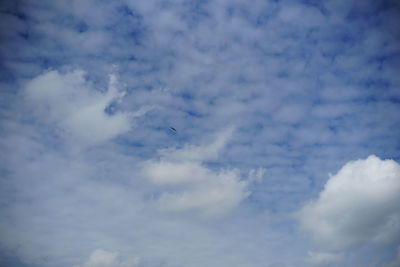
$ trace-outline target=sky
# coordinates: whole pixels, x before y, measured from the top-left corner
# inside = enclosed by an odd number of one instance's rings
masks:
[[[0,7],[0,266],[19,267],[285,267],[345,266],[400,267],[400,89],[400,4],[394,0],[323,0],[174,0],[114,0],[3,0]]]

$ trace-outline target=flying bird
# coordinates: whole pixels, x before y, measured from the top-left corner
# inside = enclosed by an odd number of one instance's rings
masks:
[[[171,130],[175,132],[177,132],[177,130],[173,127],[169,127],[170,129]]]

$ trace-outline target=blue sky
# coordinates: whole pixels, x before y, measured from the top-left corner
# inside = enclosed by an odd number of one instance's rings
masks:
[[[400,266],[400,142],[400,95],[399,4],[394,1],[274,1],[262,0],[169,1],[97,0],[19,1],[5,0],[0,5],[1,64],[0,69],[1,102],[0,107],[1,162],[0,169],[0,265],[10,266],[139,267],[257,266],[270,267],[313,266]]]

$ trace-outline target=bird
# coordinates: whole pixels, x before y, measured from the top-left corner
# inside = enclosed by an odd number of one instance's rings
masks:
[[[175,132],[177,132],[177,130],[173,127],[169,127],[170,129],[171,130]]]

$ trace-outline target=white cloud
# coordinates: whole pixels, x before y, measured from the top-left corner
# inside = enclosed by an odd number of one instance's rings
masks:
[[[101,249],[95,249],[91,254],[89,258],[83,265],[77,266],[75,267],[134,267],[138,266],[139,262],[139,258],[134,258],[127,260],[124,261],[119,259],[119,253],[117,252],[112,252]]]
[[[265,168],[261,168],[261,167],[257,169],[252,169],[250,170],[248,179],[250,182],[254,182],[259,183],[263,180],[264,175],[266,171]]]
[[[91,84],[85,80],[83,71],[75,71],[64,73],[60,73],[57,71],[50,71],[35,78],[27,83],[25,92],[27,101],[31,104],[34,113],[39,116],[41,121],[46,121],[57,125],[63,136],[77,144],[84,146],[89,146],[98,144],[106,141],[126,132],[130,130],[130,114],[121,112],[111,115],[106,113],[105,110],[110,104],[120,101],[124,93],[117,90],[117,84],[115,75],[111,75],[107,92],[103,93],[97,90],[93,89]]]
[[[177,163],[163,160],[159,161],[151,161],[146,164],[143,170],[143,172],[154,184],[159,185],[170,185],[186,183],[196,183],[205,179],[213,173],[210,170],[200,165],[199,163],[186,161]]]
[[[163,191],[157,201],[158,208],[165,211],[195,211],[206,217],[211,217],[223,215],[235,207],[250,194],[248,187],[249,181],[240,179],[240,174],[238,170],[232,169],[213,170],[205,166],[203,161],[215,159],[231,135],[233,128],[221,132],[212,144],[204,146],[186,146],[181,149],[169,149],[160,151],[162,158],[159,160],[151,160],[145,163],[142,170],[143,175],[153,183],[159,186],[169,186],[168,190]]]
[[[278,110],[276,114],[276,118],[278,121],[290,123],[294,123],[302,121],[306,115],[307,111],[307,110],[303,105],[299,104],[289,104],[283,106]]]
[[[307,263],[312,265],[313,266],[327,266],[343,262],[344,259],[342,255],[333,253],[322,252],[318,252],[310,251],[308,256],[309,256],[307,260],[306,261]]]
[[[300,211],[298,215],[303,227],[311,233],[315,241],[319,244],[321,248],[339,250],[367,243],[373,243],[378,244],[382,243],[391,244],[399,241],[400,233],[400,212],[398,208],[400,201],[400,165],[392,160],[382,160],[373,155],[364,160],[358,160],[349,162],[335,175],[331,177],[320,194],[319,199],[306,204]]]
[[[309,27],[316,26],[321,23],[323,23],[325,18],[318,9],[309,7],[303,5],[299,5],[291,4],[279,11],[279,18],[283,21],[289,23],[295,23],[298,25]]]
[[[205,180],[198,182],[192,186],[185,188],[181,191],[170,193],[166,193],[162,194],[158,201],[158,204],[161,209],[168,211],[189,211],[191,210],[198,211],[207,217],[222,215],[231,210],[250,194],[247,188],[249,182],[245,181],[240,181],[240,175],[234,170],[215,172],[211,171],[202,166],[204,172],[208,172],[209,176],[201,177]],[[192,168],[191,172],[195,173],[196,170]]]
[[[160,155],[163,157],[168,158],[168,160],[179,161],[193,161],[214,160],[218,158],[220,152],[224,147],[228,141],[231,137],[233,133],[234,127],[229,127],[218,134],[216,140],[212,143],[208,145],[198,146],[191,145],[187,145],[180,149],[172,148],[160,150]]]

